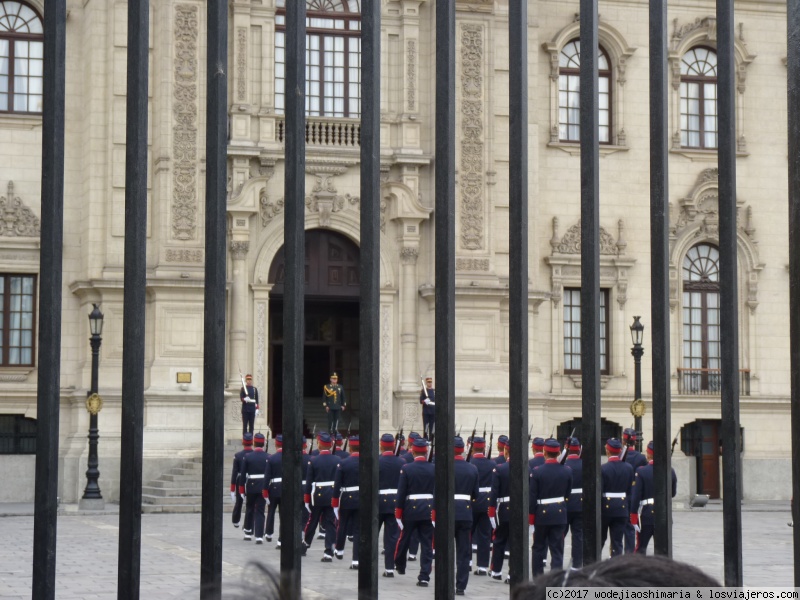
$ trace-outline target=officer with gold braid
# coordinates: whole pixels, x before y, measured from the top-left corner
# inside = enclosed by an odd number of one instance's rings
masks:
[[[328,418],[328,424],[329,432],[334,435],[337,431],[338,427],[339,418],[342,411],[346,410],[346,404],[344,388],[338,382],[338,376],[335,372],[330,375],[330,383],[323,386],[323,407],[325,408]]]

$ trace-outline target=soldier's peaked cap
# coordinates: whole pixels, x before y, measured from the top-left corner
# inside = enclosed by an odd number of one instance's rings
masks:
[[[623,439],[636,439],[636,431],[633,429],[629,428],[625,428],[623,431]]]
[[[381,436],[380,440],[380,444],[383,445],[393,446],[395,442],[394,437],[391,433],[386,433]]]
[[[343,437],[341,433],[337,432],[336,431],[335,438],[338,441],[342,441],[343,439]]]
[[[318,441],[320,444],[324,444],[329,445],[332,443],[331,435],[329,433],[325,432],[321,432],[318,436]]]
[[[654,451],[654,445],[653,441],[650,441],[647,445],[647,451],[652,452]]]
[[[504,435],[500,435],[497,440],[497,444],[504,445],[508,444],[508,440],[509,440],[508,436]]]
[[[534,437],[533,440],[532,445],[537,448],[543,448],[545,443],[544,439],[540,437]]]
[[[579,450],[580,448],[580,442],[578,438],[574,437],[570,439],[569,446],[570,449],[574,449]]]
[[[262,446],[265,442],[265,438],[264,434],[259,432],[254,435],[254,442],[257,444],[262,444]]]
[[[336,372],[332,372],[334,373],[331,373],[330,378],[338,378],[338,374]]]
[[[355,445],[360,445],[359,436],[357,435],[352,435],[348,438],[350,446]]]
[[[428,441],[423,438],[416,438],[413,442],[413,447],[419,449],[423,449],[428,447]]]
[[[617,454],[621,451],[622,446],[620,440],[616,438],[609,438],[606,442],[606,447],[612,451],[610,453]]]
[[[243,439],[242,441],[243,445],[252,445],[253,441],[253,434],[248,432],[243,435]]]
[[[556,451],[556,452],[560,451],[560,444],[556,439],[550,438],[544,442],[544,446],[545,450],[550,451]]]
[[[414,431],[410,432],[408,437],[409,437],[410,440],[414,440],[423,437],[417,432]]]
[[[477,436],[473,438],[473,446],[485,446],[486,442],[484,438],[479,436]]]
[[[275,438],[275,443],[279,445],[283,443],[283,439],[282,434],[278,434]]]
[[[454,439],[454,447],[457,448],[462,448],[462,450],[465,446],[464,439],[459,436],[455,436]]]

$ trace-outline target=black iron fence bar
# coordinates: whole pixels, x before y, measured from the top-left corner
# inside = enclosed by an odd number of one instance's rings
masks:
[[[381,55],[380,32],[380,0],[362,0],[362,34],[361,145],[360,284],[360,425],[359,492],[360,496],[359,561],[358,580],[359,598],[369,599],[378,598],[378,566],[380,559],[378,548],[378,453],[380,388],[379,357],[380,305],[380,132],[380,61]]]
[[[454,462],[453,440],[455,433],[454,409],[455,395],[455,69],[455,2],[451,0],[436,0],[436,95],[435,118],[435,335],[436,413],[435,417],[436,429],[435,441],[436,465],[435,506],[438,518],[434,536],[436,553],[435,570],[435,598],[446,600],[454,599],[454,511],[448,509],[453,505],[454,489]]]
[[[652,361],[652,417],[655,452],[654,465],[655,496],[660,509],[655,512],[654,550],[657,554],[672,557],[671,434],[670,348],[669,270],[668,155],[669,130],[668,125],[667,52],[667,0],[650,0],[649,38],[650,42],[650,225],[651,247],[651,339],[652,355],[658,359]]]
[[[65,87],[66,21],[66,0],[46,0],[44,14],[44,77],[42,127],[40,278],[37,395],[37,415],[32,590],[32,598],[52,600],[55,596],[57,508],[58,470],[62,301],[62,258],[63,236]]]
[[[227,147],[228,29],[228,0],[207,0],[207,43],[206,156],[205,275],[204,298],[204,356],[201,548],[201,597],[209,600],[221,598],[222,554],[222,497],[219,486],[222,479],[224,444],[225,331],[226,287],[226,215]]]
[[[720,240],[720,291],[721,387],[723,458],[724,582],[726,586],[741,586],[743,581],[742,566],[742,543],[741,503],[742,489],[739,424],[739,364],[736,187],[735,74],[736,70],[734,50],[734,0],[717,0],[718,48],[718,116],[719,129],[718,144]]]
[[[601,402],[600,397],[599,292],[599,169],[598,54],[598,17],[597,0],[580,0],[580,82],[581,210],[581,321],[582,375],[582,409],[584,488],[584,561],[587,565],[600,559],[600,496],[599,477],[600,462],[599,441]]]
[[[787,5],[788,133],[789,250],[790,288],[790,335],[791,381],[792,497],[800,499],[800,3],[796,0],[788,0]],[[794,527],[793,532],[794,568],[794,586],[800,586],[800,527]],[[800,512],[792,502],[792,521],[800,522],[797,516]]]
[[[509,350],[509,435],[511,439],[510,494],[516,501],[511,503],[511,523],[515,525],[510,528],[510,554],[509,567],[512,586],[529,579],[529,561],[528,528],[516,525],[527,523],[528,505],[527,432],[528,428],[528,182],[528,137],[527,0],[512,0],[509,5],[509,174],[509,240],[511,249],[509,259],[509,323],[510,327]]]
[[[678,376],[678,393],[689,395],[720,395],[722,378],[722,369],[684,368],[676,369]],[[740,395],[746,396],[750,395],[750,369],[739,369],[739,375]]]
[[[118,579],[118,599],[138,600],[140,591],[141,544],[141,516],[143,437],[145,335],[142,325],[145,320],[146,268],[147,176],[148,82],[149,0],[130,0],[128,7],[126,147],[123,341],[121,416],[121,432]]]
[[[302,494],[301,487],[303,463],[302,449],[304,318],[304,273],[305,255],[304,232],[305,186],[305,88],[306,2],[286,2],[286,87],[287,93],[286,112],[284,233],[285,241],[285,278],[283,316],[284,344],[283,367],[283,396],[282,400],[284,448],[283,453],[283,489],[287,491],[281,505],[280,535],[283,542],[281,550],[281,590],[285,598],[299,596],[301,573]]]

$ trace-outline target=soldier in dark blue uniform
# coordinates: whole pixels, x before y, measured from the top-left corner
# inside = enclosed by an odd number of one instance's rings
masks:
[[[301,490],[305,490],[306,484],[306,479],[305,479],[312,457],[308,452],[308,443],[304,438],[302,449],[302,473],[303,478],[301,482]],[[302,513],[302,523],[306,524],[310,516],[310,513],[307,509],[302,497],[301,498],[301,503],[303,504]]]
[[[558,463],[558,456],[560,452],[560,445],[557,440],[551,438],[543,442],[545,463],[537,467],[530,473],[529,496],[529,525],[533,528],[532,571],[534,576],[542,574],[544,570],[543,565],[549,548],[551,559],[551,570],[560,570],[563,564],[564,539],[567,527],[567,503],[572,487],[572,471],[566,466]]]
[[[489,520],[488,511],[491,492],[492,477],[494,469],[497,465],[493,460],[486,458],[485,454],[486,440],[482,437],[475,437],[473,441],[473,453],[470,464],[472,464],[477,468],[479,476],[478,493],[473,504],[472,525],[472,537],[473,543],[476,547],[476,559],[477,567],[474,574],[480,576],[487,576],[490,556],[492,527]]]
[[[418,555],[420,541],[418,532],[416,530],[412,533],[409,544],[408,560],[412,562],[417,560],[417,553]],[[416,431],[411,431],[409,434],[409,443],[410,449],[404,454],[405,462],[410,463],[414,461],[414,454],[411,450],[414,440],[419,439],[426,439]]]
[[[568,529],[571,533],[571,546],[572,568],[581,568],[583,564],[583,528],[582,515],[583,501],[582,478],[582,460],[580,456],[581,447],[578,438],[573,437],[568,440],[568,453],[565,464],[572,470],[572,487],[567,506],[567,513]]]
[[[274,524],[276,511],[281,502],[282,490],[282,435],[278,434],[275,439],[276,452],[269,456],[265,469],[263,496],[267,502],[266,537],[266,541],[271,542],[274,531]],[[280,536],[276,548],[281,548]]]
[[[601,466],[601,534],[603,547],[610,530],[611,544],[611,557],[623,554],[623,541],[625,524],[629,522],[629,506],[631,489],[634,477],[633,468],[627,463],[620,460],[620,454],[622,450],[621,442],[615,438],[609,438],[605,445],[609,461]]]
[[[344,439],[341,433],[336,432],[335,437],[335,445],[334,449],[332,453],[339,457],[342,462],[345,459],[350,456],[349,452],[343,449],[343,443]]]
[[[402,455],[405,459],[407,463],[413,462],[414,456],[412,450],[414,440],[419,439],[424,439],[422,435],[415,431],[411,431],[408,437],[408,441],[409,447]]]
[[[529,474],[532,473],[535,468],[545,463],[544,448],[545,439],[539,437],[535,437],[532,442],[533,457],[529,461]]]
[[[318,443],[320,450],[320,454],[312,458],[307,470],[304,494],[304,501],[310,516],[305,527],[302,553],[305,557],[308,548],[311,544],[318,524],[321,519],[325,529],[325,548],[321,562],[332,562],[336,530],[335,515],[331,504],[335,479],[340,463],[339,458],[331,453],[331,449],[333,442],[330,434],[323,432],[318,437]]]
[[[259,412],[259,405],[258,390],[252,385],[253,381],[252,375],[248,374],[246,377],[245,386],[240,388],[241,411],[243,424],[243,435],[247,433],[254,434],[254,422],[256,417]]]
[[[637,438],[637,433],[634,429],[628,428],[624,428],[622,438],[623,446],[626,448],[624,458],[625,462],[631,465],[635,474],[639,467],[647,466],[647,460],[644,455],[635,449]],[[630,522],[627,522],[625,527],[624,550],[626,554],[634,552],[636,547],[635,534],[634,528]],[[635,509],[631,507],[632,513]]]
[[[496,466],[493,473],[488,513],[492,527],[495,531],[491,564],[491,575],[493,579],[502,580],[502,570],[509,534],[510,512],[510,466],[508,461],[509,449],[508,437],[503,445],[505,462]]]
[[[425,438],[430,440],[434,434],[435,430],[435,390],[433,387],[433,381],[430,376],[425,379],[425,387],[421,390],[419,400],[422,407],[423,429]]]
[[[358,570],[359,506],[359,437],[355,435],[349,438],[349,445],[353,452],[340,463],[334,482],[333,497],[331,503],[338,523],[334,553],[337,559],[342,559],[344,554],[344,546],[346,537],[352,535],[352,561],[350,569]]]
[[[476,466],[466,461],[463,453],[465,446],[463,439],[457,436],[454,442],[454,470],[455,486],[454,493],[456,569],[456,595],[464,595],[469,580],[471,556],[471,535],[473,516],[474,499],[478,497],[479,491],[479,473]]]
[[[500,435],[497,440],[496,447],[498,454],[493,460],[498,465],[505,463],[506,459],[504,451],[508,443],[508,436],[504,435]]]
[[[394,577],[394,553],[398,543],[399,529],[395,516],[395,508],[401,468],[407,464],[404,458],[400,456],[395,456],[394,451],[395,439],[390,433],[382,435],[380,442],[381,455],[379,459],[379,477],[378,526],[384,528],[383,539],[383,546],[385,567],[383,577]]]
[[[263,544],[265,500],[262,495],[265,469],[268,457],[264,450],[265,442],[265,436],[261,433],[255,433],[254,438],[254,451],[246,454],[242,462],[239,489],[240,494],[245,494],[246,511],[244,522],[244,540],[249,540],[254,532],[256,544]]]
[[[408,548],[412,532],[418,531],[421,545],[420,571],[417,586],[428,587],[433,557],[433,536],[435,472],[433,464],[427,461],[428,443],[425,439],[415,439],[413,445],[414,461],[404,466],[401,470],[399,480],[395,516],[401,531],[394,556],[395,568],[400,575],[405,574]]]
[[[240,483],[240,475],[242,468],[242,461],[245,455],[253,451],[253,435],[250,433],[245,433],[242,442],[243,448],[234,455],[230,486],[231,498],[234,504],[232,515],[232,520],[234,527],[239,527],[243,502],[244,498],[238,491]]]
[[[631,525],[638,529],[640,524],[638,512],[641,512],[641,529],[636,549],[637,553],[646,554],[647,547],[654,533],[655,500],[654,495],[655,491],[653,459],[653,441],[646,446],[648,464],[636,470],[632,493],[630,521]],[[677,490],[677,477],[674,469],[672,469],[671,477],[672,483],[672,497],[675,497]]]

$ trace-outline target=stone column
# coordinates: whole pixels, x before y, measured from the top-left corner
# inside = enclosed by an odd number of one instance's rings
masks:
[[[249,241],[233,240],[229,243],[232,260],[232,284],[230,292],[231,298],[230,329],[230,372],[228,387],[238,389],[241,385],[239,371],[240,367],[243,373],[252,372],[253,368],[249,363],[247,350],[248,296],[247,254],[249,250]],[[264,383],[259,381],[254,384],[258,386]]]
[[[417,245],[404,245],[401,249],[400,312],[401,334],[400,342],[401,360],[400,387],[404,390],[411,390],[419,387],[418,377],[417,350],[417,262],[419,251]]]

